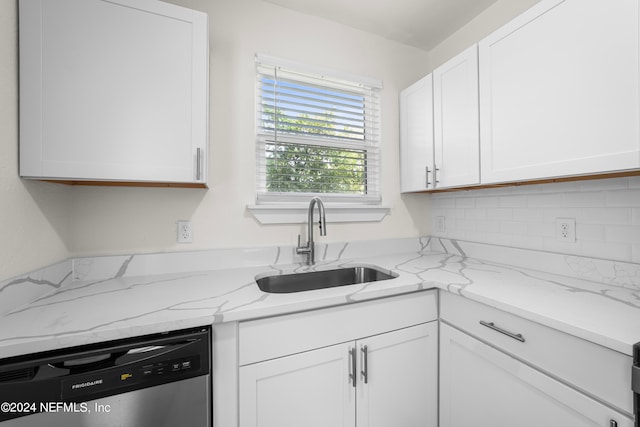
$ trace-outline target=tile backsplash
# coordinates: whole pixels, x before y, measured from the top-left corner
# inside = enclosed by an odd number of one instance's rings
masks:
[[[432,196],[431,229],[433,236],[477,242],[631,262],[640,262],[640,177],[630,177],[497,188],[445,193],[437,193]],[[561,242],[557,239],[556,218],[574,218],[576,225],[576,243]],[[438,230],[438,217],[444,217],[444,231]]]

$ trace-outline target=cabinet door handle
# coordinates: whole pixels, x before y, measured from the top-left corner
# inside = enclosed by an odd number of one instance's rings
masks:
[[[362,363],[362,364],[363,370],[362,368],[361,374],[363,378],[365,384],[368,384],[368,347],[365,345],[361,347]]]
[[[437,186],[437,183],[438,185],[440,181],[438,179],[438,172],[441,170],[437,167],[435,167],[434,170],[434,176],[435,186]]]
[[[431,185],[431,181],[429,179],[429,175],[431,172],[428,166],[425,167],[426,173],[426,187],[429,187]]]
[[[516,334],[503,329],[497,326],[492,322],[488,322],[484,321],[481,320],[479,323],[484,326],[489,328],[500,333],[501,333],[521,342],[525,342],[525,340],[522,334]]]
[[[610,427],[618,427],[618,425],[617,421],[616,421],[612,419],[610,421]]]
[[[354,348],[349,348],[349,381],[353,383],[352,384],[355,389],[356,386],[356,349]]]
[[[196,156],[196,180],[201,180],[201,148],[198,147],[197,149]]]

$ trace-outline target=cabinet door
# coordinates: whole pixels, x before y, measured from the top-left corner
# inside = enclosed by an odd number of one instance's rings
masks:
[[[206,14],[163,2],[142,0],[20,0],[20,173],[22,177],[76,180],[134,181],[205,183],[208,111],[208,26]]]
[[[625,416],[494,348],[487,345],[456,329],[442,323],[440,330],[440,427],[466,427],[470,426],[521,427],[557,426],[568,427],[609,427],[615,421],[619,427],[633,427],[633,421]]]
[[[332,346],[244,366],[240,368],[239,387],[240,427],[355,427],[355,389],[349,375],[354,373],[352,359],[349,352],[354,349],[354,342]]]
[[[434,168],[433,125],[433,100],[432,75],[429,74],[400,93],[400,154],[401,192],[423,191],[434,188],[433,173]]]
[[[438,358],[438,322],[432,322],[364,339],[357,342],[359,357],[359,382],[356,389],[358,397],[357,412],[357,427],[387,427],[391,426],[414,427],[437,427]]]
[[[441,188],[470,185],[479,183],[480,176],[479,153],[478,55],[477,46],[474,45],[436,69],[433,73],[435,151],[436,187]]]
[[[482,183],[490,183],[616,171],[640,167],[639,53],[639,4],[637,0],[620,0],[612,2],[597,0],[545,0],[479,43]]]

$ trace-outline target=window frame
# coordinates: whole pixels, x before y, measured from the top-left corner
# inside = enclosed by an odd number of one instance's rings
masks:
[[[379,80],[340,72],[324,68],[315,67],[266,55],[257,54],[255,58],[256,64],[255,122],[256,170],[256,205],[296,205],[307,202],[313,197],[318,196],[330,204],[343,205],[349,209],[359,206],[381,206],[382,201],[381,186],[381,118],[380,103],[382,84]],[[274,77],[278,77],[275,70],[282,69],[289,73],[301,74],[303,80],[307,75],[317,83],[319,79],[326,79],[328,89],[336,82],[360,88],[370,105],[363,109],[365,113],[364,129],[371,134],[364,136],[362,143],[345,142],[335,138],[327,138],[295,134],[278,135],[276,130],[272,133],[265,132],[262,125],[263,115],[261,108],[262,77],[261,67],[269,67],[274,69]],[[315,192],[280,192],[267,190],[267,172],[265,147],[270,141],[277,140],[283,143],[308,144],[324,147],[359,149],[365,151],[367,162],[371,159],[374,164],[366,164],[366,191],[362,194]],[[374,112],[372,119],[367,118]]]

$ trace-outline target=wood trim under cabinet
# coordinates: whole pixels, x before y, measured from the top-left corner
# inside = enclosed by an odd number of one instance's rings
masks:
[[[593,180],[628,177],[636,176],[640,176],[640,170],[629,171],[609,173],[554,178],[530,180],[531,181],[524,181],[490,184],[482,184],[470,186],[431,190],[417,191],[411,193],[437,193],[485,189],[522,186],[540,184],[567,182]]]
[[[124,181],[95,181],[73,180],[40,180],[38,181],[53,183],[76,186],[100,186],[123,187],[154,187],[187,188],[193,188],[208,189],[207,185],[203,183],[190,183],[168,182],[146,182]]]

